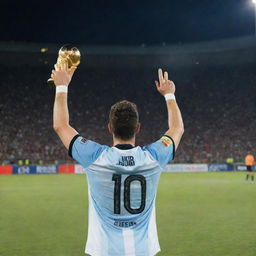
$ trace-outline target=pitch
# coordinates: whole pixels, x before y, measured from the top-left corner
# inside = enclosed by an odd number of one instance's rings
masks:
[[[216,173],[196,173],[162,174],[157,199],[157,220],[160,244],[162,251],[157,255],[170,256],[254,256],[256,252],[256,223],[255,219],[256,209],[256,183],[245,182],[245,173],[223,172]],[[85,175],[13,175],[13,176],[0,176],[0,256],[62,256],[85,255],[83,251],[85,244],[87,232],[87,187]]]

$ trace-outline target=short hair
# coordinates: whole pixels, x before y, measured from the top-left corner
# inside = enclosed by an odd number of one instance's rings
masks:
[[[139,121],[139,117],[138,110],[136,104],[126,100],[125,100],[118,102],[113,105],[110,110],[109,117],[109,121],[112,127],[115,137],[119,138],[123,140],[128,140],[132,138],[135,134],[137,125]]]

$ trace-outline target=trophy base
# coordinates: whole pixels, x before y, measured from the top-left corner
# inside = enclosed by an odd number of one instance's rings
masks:
[[[47,81],[48,86],[53,89],[55,89],[55,85],[53,79],[51,78],[50,77]]]

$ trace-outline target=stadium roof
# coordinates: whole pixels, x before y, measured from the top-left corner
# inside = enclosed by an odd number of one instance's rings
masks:
[[[84,52],[89,55],[95,55],[99,54],[108,55],[158,55],[176,53],[187,53],[194,52],[192,53],[201,52],[216,52],[228,50],[241,49],[252,48],[256,47],[256,36],[245,36],[247,37],[232,38],[220,40],[203,42],[187,44],[181,44],[156,46],[152,46],[142,45],[137,47],[119,46],[95,46],[75,45],[81,50],[79,51]],[[38,43],[14,42],[0,42],[0,52],[37,52],[44,51],[50,54],[56,54],[61,45],[53,44]],[[64,44],[68,42],[64,42]]]

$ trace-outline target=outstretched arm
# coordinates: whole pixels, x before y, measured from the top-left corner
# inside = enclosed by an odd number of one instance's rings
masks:
[[[59,137],[66,148],[68,149],[71,141],[78,132],[73,128],[69,124],[69,114],[67,100],[67,93],[68,87],[74,72],[75,68],[68,69],[67,63],[63,63],[59,66],[55,65],[55,70],[52,70],[52,74],[51,76],[56,86],[56,92],[54,104],[53,115],[53,127],[55,131]]]
[[[168,122],[169,128],[166,132],[165,135],[170,136],[173,140],[177,149],[184,131],[184,127],[182,118],[181,113],[178,106],[174,96],[175,92],[175,84],[171,81],[168,78],[168,73],[164,71],[164,76],[161,68],[158,71],[159,81],[155,81],[157,89],[161,95],[162,94],[165,97],[167,106],[168,114]]]

